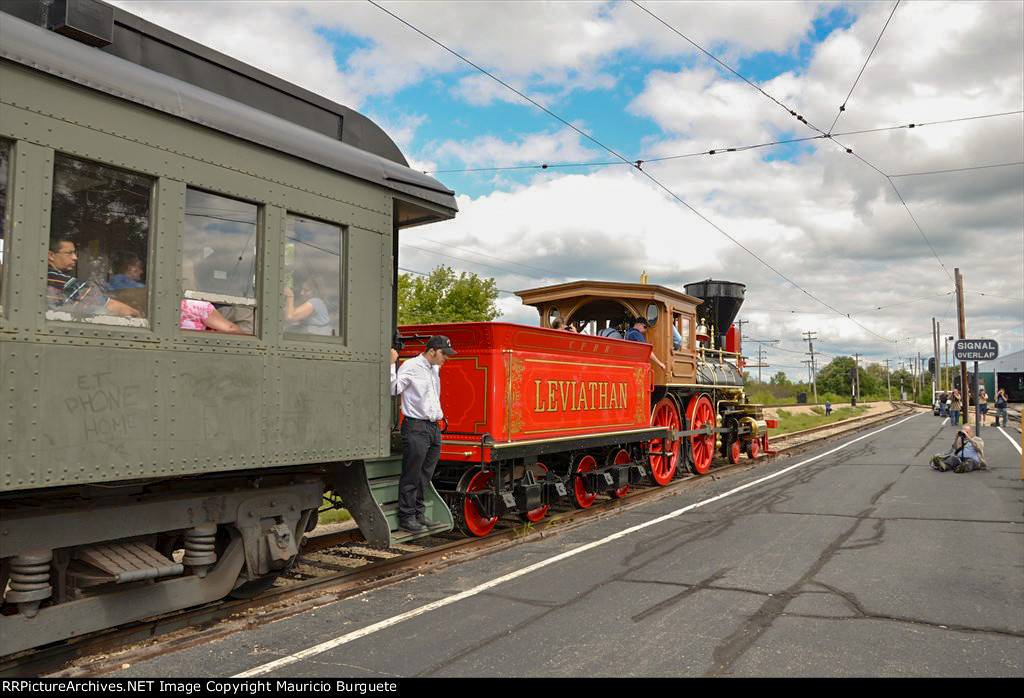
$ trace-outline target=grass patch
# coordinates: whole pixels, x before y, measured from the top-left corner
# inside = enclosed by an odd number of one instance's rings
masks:
[[[320,512],[318,519],[318,524],[320,525],[343,522],[352,519],[351,515],[347,509],[342,508],[338,508]],[[333,492],[329,492],[324,495],[323,503],[321,508],[325,508],[334,504],[341,504],[340,498],[335,496]]]
[[[825,416],[822,407],[812,407],[812,414],[795,414],[782,409],[777,410],[779,425],[777,429],[771,429],[769,433],[773,436],[799,431],[816,427],[863,415],[868,411],[868,407],[860,406],[856,407],[845,407],[834,409],[830,415]]]

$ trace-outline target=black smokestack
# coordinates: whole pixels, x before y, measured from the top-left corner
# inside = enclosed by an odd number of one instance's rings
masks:
[[[710,327],[714,327],[714,348],[725,349],[726,333],[735,319],[744,300],[745,285],[733,282],[709,279],[685,285],[685,294],[703,299],[703,304],[697,308],[698,320],[703,317]]]

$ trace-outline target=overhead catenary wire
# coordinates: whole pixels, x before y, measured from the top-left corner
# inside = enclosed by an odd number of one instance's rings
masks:
[[[730,67],[671,25],[640,4],[635,0],[631,0],[631,2],[709,57],[748,84],[776,104],[784,109],[808,127],[836,143],[847,153],[852,155],[887,179],[910,217],[946,275],[953,281],[952,276],[946,266],[938,256],[923,230],[919,224],[889,175],[858,154],[851,148],[839,142],[831,132],[827,133],[818,128],[804,117],[778,100],[735,70]],[[880,34],[878,40],[882,39]],[[887,21],[885,26],[889,26]]]
[[[1024,165],[1024,160],[1015,162],[996,164],[957,168],[897,174],[891,175],[887,175],[890,179],[894,178],[937,174],[954,172],[958,172],[985,169],[1007,167]]]
[[[752,87],[798,120],[814,130],[825,136],[825,132],[813,125],[803,116],[768,93],[760,87],[725,63],[643,5],[636,0],[631,0],[632,4],[640,9],[674,33],[682,38],[719,65]]]
[[[618,166],[627,165],[635,167],[637,162],[643,164],[704,156],[711,156],[802,142],[827,139],[825,133],[816,135],[754,144],[709,148],[693,152],[674,155],[642,158],[636,161],[625,162],[618,160],[612,161],[608,160],[550,163],[537,163],[517,165],[500,165],[489,167],[458,168],[439,170],[424,170],[424,174],[441,174],[510,171],[515,170],[551,170],[568,168]],[[1015,111],[1003,112],[927,122],[917,122],[830,134],[834,137],[892,131],[953,123],[957,122],[1024,114],[1024,109]],[[990,165],[981,167],[999,167],[1019,163],[1008,163],[1004,165]],[[903,175],[890,175],[895,177],[929,173],[912,173]]]
[[[893,16],[901,1],[897,0],[890,14],[882,28],[875,42],[854,82],[842,104],[839,108],[836,116],[832,124],[829,128],[830,135],[836,124],[845,110],[851,96],[870,60]]]
[[[891,339],[882,336],[855,320],[825,301],[818,298],[754,252],[707,217],[646,171],[637,162],[636,170],[645,176],[674,199],[778,276],[816,302],[845,317],[865,331],[883,341],[893,343]],[[374,0],[366,0],[371,4],[449,53],[453,55],[492,79],[586,138],[623,162],[631,162],[629,159],[569,122],[462,55],[382,6]],[[646,10],[634,0],[634,4]],[[800,116],[801,121],[807,122]]]

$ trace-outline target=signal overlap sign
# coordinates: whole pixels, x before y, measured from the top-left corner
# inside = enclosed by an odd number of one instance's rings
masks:
[[[995,340],[989,339],[960,339],[955,342],[954,349],[954,357],[956,361],[985,361],[994,359],[998,357],[998,344]]]

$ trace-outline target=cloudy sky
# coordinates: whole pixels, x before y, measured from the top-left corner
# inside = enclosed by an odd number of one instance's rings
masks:
[[[814,330],[824,360],[857,352],[874,362],[931,353],[931,317],[940,320],[944,334],[955,334],[954,267],[964,275],[968,336],[996,338],[1004,355],[1024,346],[1024,2],[900,2],[798,2],[379,2],[385,9],[520,91],[579,130],[572,129],[369,2],[162,2],[116,2],[127,10],[369,115],[388,130],[416,169],[428,171],[459,193],[460,215],[452,222],[412,229],[402,238],[401,267],[425,272],[441,263],[494,278],[505,292],[579,279],[638,281],[644,269],[652,282],[675,288],[709,277],[745,282],[744,335],[781,341],[767,349],[765,372],[805,376],[802,333]],[[537,314],[503,292],[499,301],[505,320],[535,324]],[[708,155],[708,151],[794,140],[809,140]],[[694,42],[754,84],[749,84],[693,46]],[[641,172],[619,161],[644,160]]]

